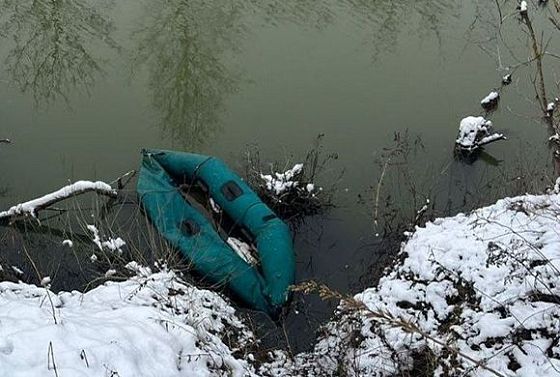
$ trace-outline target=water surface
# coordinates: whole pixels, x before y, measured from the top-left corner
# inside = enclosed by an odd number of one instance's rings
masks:
[[[392,144],[395,132],[421,136],[424,151],[410,160],[410,179],[421,181],[427,194],[444,198],[439,214],[452,213],[467,207],[467,201],[491,202],[476,186],[501,176],[522,159],[543,159],[543,170],[548,156],[546,147],[547,129],[540,120],[530,80],[531,66],[516,70],[514,86],[508,87],[499,109],[490,116],[497,128],[507,134],[510,141],[488,147],[489,158],[468,165],[453,159],[453,144],[461,117],[483,114],[478,101],[499,85],[506,68],[529,56],[522,26],[513,15],[503,29],[509,50],[498,51],[505,41],[496,41],[495,28],[487,27],[496,11],[491,5],[475,2],[432,0],[420,2],[343,0],[228,1],[214,0],[94,1],[2,0],[0,6],[0,138],[11,138],[12,145],[0,145],[2,207],[51,191],[68,182],[80,179],[110,180],[138,166],[141,147],[179,149],[219,156],[240,170],[247,146],[257,144],[265,160],[299,162],[317,135],[324,134],[324,150],[338,153],[339,158],[323,178],[325,186],[342,169],[346,170],[336,197],[337,209],[303,227],[297,238],[299,280],[313,278],[349,293],[361,284],[372,284],[377,277],[367,273],[385,249],[379,246],[372,223],[373,190],[379,180],[383,148]],[[293,347],[305,347],[316,325],[330,315],[327,306],[309,298],[287,324]],[[405,189],[406,182],[383,185],[383,199],[392,190]]]

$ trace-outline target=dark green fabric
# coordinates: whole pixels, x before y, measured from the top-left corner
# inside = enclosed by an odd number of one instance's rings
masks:
[[[246,303],[256,309],[275,315],[288,300],[289,286],[294,283],[295,265],[291,234],[287,225],[279,219],[274,214],[249,187],[243,180],[218,159],[211,157],[188,153],[152,150],[143,152],[143,158],[137,189],[142,204],[147,214],[161,234],[189,260],[193,263],[194,268],[212,281],[225,284]],[[208,220],[187,202],[179,191],[176,181],[191,181],[200,180],[208,187],[210,196],[238,225],[242,226],[252,234],[259,254],[262,274],[243,260],[222,240]],[[227,182],[234,182],[241,190],[242,194],[233,200],[228,200],[222,189]],[[200,226],[200,232],[190,236],[182,223],[187,220],[193,221]]]

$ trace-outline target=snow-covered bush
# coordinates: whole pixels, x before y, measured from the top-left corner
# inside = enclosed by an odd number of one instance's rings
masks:
[[[324,206],[328,204],[322,201],[323,190],[322,186],[317,188],[311,177],[307,176],[304,163],[298,163],[291,168],[283,172],[273,172],[270,174],[259,173],[261,181],[257,186],[260,197],[264,199],[281,217],[289,219],[295,216],[299,217],[307,215],[313,215],[319,213]]]
[[[323,155],[321,142],[322,134],[316,140],[313,146],[301,160],[303,162],[282,164],[277,162],[271,163],[266,167],[262,163],[258,149],[254,148],[248,152],[246,178],[251,187],[256,191],[266,204],[274,210],[284,220],[297,222],[307,216],[315,215],[332,206],[332,197],[335,186],[340,177],[334,179],[329,177],[330,184],[326,187],[318,183],[320,177],[331,161],[337,159],[337,154]]]

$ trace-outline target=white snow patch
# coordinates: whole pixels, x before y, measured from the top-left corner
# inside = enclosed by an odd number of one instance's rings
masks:
[[[555,102],[551,102],[547,104],[547,106],[546,111],[548,116],[551,116],[555,110],[556,106],[556,104]]]
[[[251,265],[254,266],[258,265],[258,260],[254,256],[255,252],[252,247],[248,244],[236,238],[232,237],[228,237],[227,243],[242,259]]]
[[[73,241],[69,239],[67,239],[62,242],[63,247],[64,246],[73,247]]]
[[[260,175],[265,182],[267,190],[272,192],[277,195],[279,195],[299,185],[298,181],[293,179],[296,177],[302,172],[303,168],[303,164],[295,164],[294,167],[288,170],[283,173],[275,173],[272,175]]]
[[[124,241],[119,237],[115,238],[117,239],[110,238],[106,241],[102,241],[102,246],[113,252],[117,252],[122,255],[122,247],[126,245],[125,241]]]
[[[428,204],[423,205],[417,212],[417,215],[421,215],[422,214],[428,210]]]
[[[235,347],[253,342],[252,335],[234,314],[234,309],[215,293],[197,289],[181,281],[171,272],[164,272],[142,277],[135,277],[121,283],[109,282],[86,293],[72,292],[53,293],[44,288],[26,284],[5,282],[0,283],[1,330],[0,345],[0,375],[14,377],[54,375],[52,370],[48,371],[47,354],[54,356],[58,376],[96,377],[112,375],[127,376],[205,377],[214,376],[255,376],[251,365],[240,356],[233,356],[240,350]],[[45,304],[47,293],[51,298],[55,307]],[[221,339],[228,339],[235,346],[230,348]]]
[[[209,198],[209,202],[210,206],[213,211],[214,212],[218,214],[222,212],[222,210],[220,206],[211,198]]]
[[[135,261],[131,261],[125,265],[125,268],[135,273],[139,276],[143,276],[146,277],[151,274],[151,271],[149,267],[145,267],[141,265],[137,262]]]
[[[110,269],[106,271],[104,275],[107,278],[109,278],[116,275],[117,273],[118,272],[114,269]]]
[[[484,107],[490,106],[492,104],[496,102],[499,98],[499,93],[495,91],[492,91],[485,97],[481,100],[481,105]]]
[[[96,244],[100,251],[106,250],[110,252],[121,254],[123,253],[122,249],[127,243],[119,237],[115,238],[109,238],[103,242],[100,236],[100,232],[96,226],[91,224],[87,225],[87,229],[93,233],[93,237],[92,241]]]
[[[40,283],[40,285],[45,287],[46,286],[50,284],[51,283],[51,279],[50,276],[47,276],[43,277]]]
[[[23,270],[22,270],[16,266],[11,266],[12,269],[15,273],[19,275],[23,275],[24,274]]]
[[[88,224],[87,227],[88,230],[92,232],[94,237],[92,241],[98,246],[99,250],[103,251],[103,248],[99,234],[99,231],[95,225]]]
[[[525,14],[527,13],[528,7],[527,2],[524,0],[522,1],[521,1],[519,9],[520,9],[520,13]]]

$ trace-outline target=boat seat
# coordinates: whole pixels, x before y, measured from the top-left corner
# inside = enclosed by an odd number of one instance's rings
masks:
[[[270,214],[265,216],[262,218],[262,221],[266,223],[267,222],[271,220],[275,219],[278,217],[274,214]]]
[[[228,201],[232,201],[244,194],[243,193],[243,191],[239,185],[234,181],[233,180],[227,182],[223,185],[222,186],[220,190],[224,196]]]

